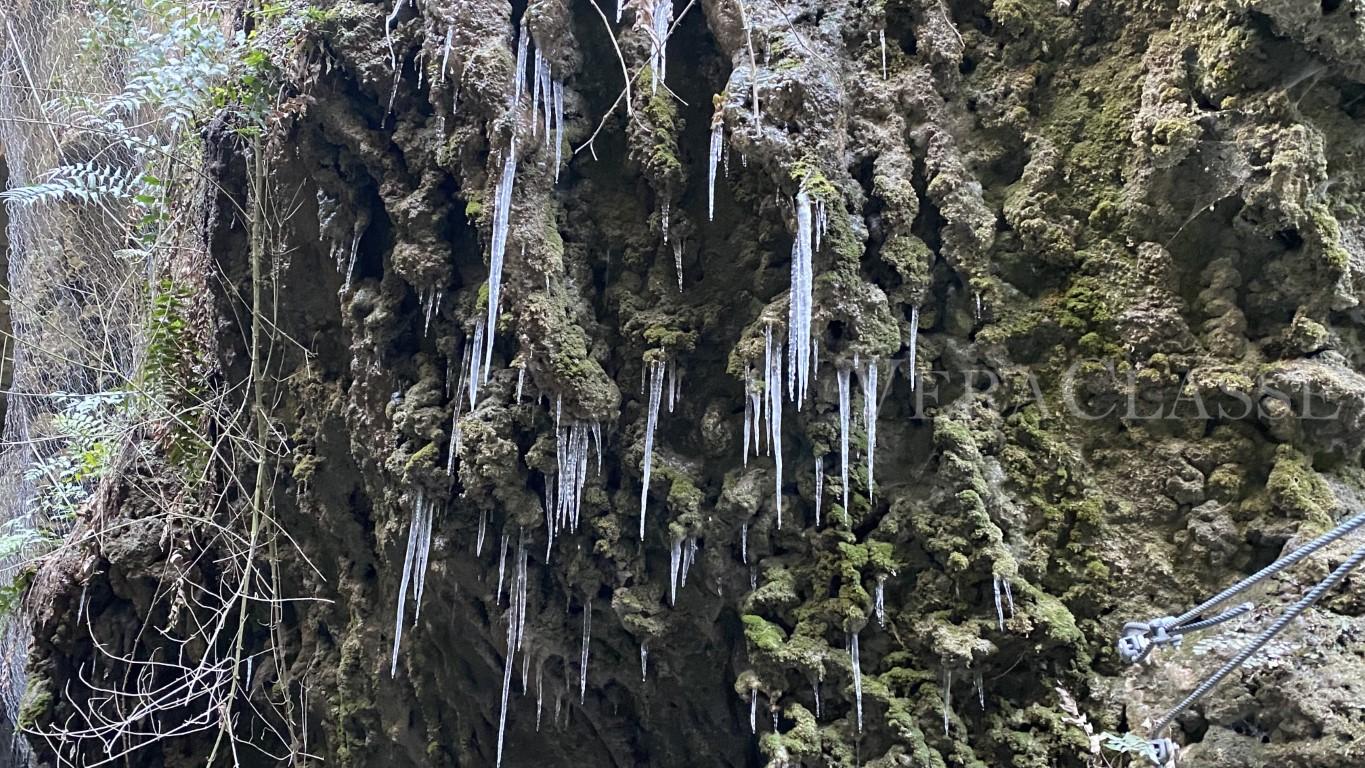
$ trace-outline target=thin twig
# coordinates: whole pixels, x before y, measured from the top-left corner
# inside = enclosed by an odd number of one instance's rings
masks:
[[[590,0],[594,9],[601,19],[614,48],[619,61],[625,82],[626,105],[628,117],[633,114],[631,103],[630,90],[632,79],[629,75],[628,68],[608,18],[601,9],[596,0]]]

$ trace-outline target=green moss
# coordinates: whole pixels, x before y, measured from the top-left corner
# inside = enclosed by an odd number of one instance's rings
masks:
[[[760,738],[760,749],[769,759],[771,765],[811,764],[818,761],[821,756],[821,745],[820,728],[813,714],[799,703],[789,703],[783,713],[793,724],[788,730],[781,732],[767,732]]]
[[[481,221],[484,210],[484,205],[480,199],[471,198],[466,204],[465,213],[468,220],[473,223],[477,224]]]
[[[780,653],[787,637],[781,628],[759,616],[752,614],[744,614],[742,620],[746,641],[751,649],[773,654]]]
[[[1337,274],[1346,274],[1350,264],[1350,255],[1341,244],[1341,233],[1339,224],[1326,205],[1319,203],[1308,206],[1308,213],[1318,240],[1320,241],[1324,260],[1330,270]]]
[[[43,675],[31,674],[22,696],[16,725],[20,730],[31,731],[40,729],[42,724],[50,718],[54,699],[49,679]]]
[[[646,151],[644,164],[650,177],[658,184],[680,179],[683,167],[678,157],[677,136],[680,131],[676,107],[667,89],[659,87],[647,101],[643,110],[643,124],[648,132],[649,145]],[[652,87],[653,72],[647,69],[641,77],[638,86],[642,92]]]
[[[668,497],[668,504],[671,509],[680,516],[689,515],[697,515],[705,498],[703,492],[684,474],[677,472],[666,471],[664,476],[671,481]]]
[[[794,162],[789,171],[789,175],[793,182],[814,199],[821,201],[828,205],[842,205],[842,197],[838,190],[821,169],[817,161],[811,156],[807,155]]]
[[[670,352],[689,352],[694,349],[697,339],[696,331],[685,330],[658,325],[651,325],[644,330],[642,335],[647,345]]]
[[[1324,480],[1312,467],[1310,459],[1301,452],[1289,445],[1280,445],[1276,451],[1275,463],[1266,482],[1266,487],[1273,505],[1294,518],[1306,521],[1314,528],[1324,530],[1330,526],[1333,519],[1332,511],[1338,505],[1335,496]]]
[[[405,464],[403,469],[405,474],[409,473],[418,468],[423,468],[434,467],[438,454],[438,449],[436,444],[434,442],[426,444],[411,455]]]

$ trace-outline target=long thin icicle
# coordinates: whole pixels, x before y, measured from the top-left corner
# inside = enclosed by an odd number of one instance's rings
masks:
[[[843,513],[845,522],[848,522],[849,490],[849,424],[851,415],[850,392],[850,369],[841,366],[837,371],[840,433],[841,469],[841,478],[843,493]]]
[[[514,85],[513,95],[510,104],[510,109],[514,111],[519,107],[522,95],[525,91],[526,81],[526,66],[530,35],[527,29],[523,26],[518,29],[517,49],[515,62]]]
[[[419,489],[415,496],[413,517],[410,525],[408,542],[397,602],[395,625],[395,636],[391,662],[391,676],[396,676],[399,651],[403,634],[405,610],[410,588],[416,605],[416,612],[420,613],[421,594],[424,588],[426,566],[429,555],[431,532],[434,517],[432,506],[427,500],[423,491]]]
[[[867,363],[866,373],[863,377],[864,417],[864,422],[867,446],[867,484],[869,501],[873,494],[873,474],[875,457],[878,385],[877,387],[878,369],[876,361],[872,360]]]
[[[951,710],[951,696],[952,674],[951,670],[945,668],[944,673],[943,698],[942,707],[942,715],[944,730],[944,734],[948,735],[950,731],[950,723],[949,714]]]
[[[564,91],[562,82],[557,80],[552,83],[553,91],[555,126],[555,154],[554,181],[558,182],[562,161],[562,152],[564,141]]]
[[[855,705],[857,724],[857,732],[861,733],[863,729],[862,682],[860,659],[859,634],[855,632],[849,634],[849,650],[855,693]]]
[[[663,360],[654,360],[649,365],[649,398],[645,437],[644,454],[642,460],[642,484],[639,526],[640,541],[644,541],[644,536],[647,501],[649,492],[654,440],[663,389],[665,367]]]
[[[782,364],[780,347],[775,350],[772,335],[772,327],[770,323],[765,329],[765,392],[767,417],[769,430],[769,444],[775,460],[775,492],[774,496],[778,530],[782,523],[782,458],[781,435],[781,374]]]
[[[721,159],[724,143],[724,118],[723,103],[716,107],[712,120],[709,150],[708,187],[708,221],[714,221],[715,191],[717,169]]]
[[[493,216],[493,226],[488,283],[488,310],[485,325],[486,340],[484,344],[483,378],[486,382],[490,367],[500,303],[502,273],[510,223],[510,210],[517,165],[517,143],[515,132],[510,140],[504,160],[502,172],[495,190],[495,204]]]
[[[799,411],[807,393],[811,366],[811,331],[813,295],[813,278],[812,265],[814,230],[811,197],[802,189],[796,194],[795,204],[797,227],[792,253],[788,330],[788,390]]]
[[[555,491],[553,505],[555,512],[551,519],[551,537],[563,531],[577,531],[580,520],[583,491],[589,469],[590,439],[598,430],[596,423],[576,423],[559,425],[556,429],[556,453],[558,469],[553,487]],[[547,481],[547,489],[552,486]],[[600,441],[598,447],[600,459]]]
[[[477,403],[480,377],[479,372],[480,362],[482,358],[485,341],[485,320],[481,317],[476,322],[469,358],[469,374],[466,380],[471,412]]]
[[[815,507],[815,524],[818,529],[821,523],[821,508],[823,492],[824,470],[823,464],[824,457],[823,455],[815,457],[814,509]]]
[[[660,84],[666,79],[666,51],[668,35],[673,22],[674,9],[672,0],[655,0],[651,21],[651,31],[653,39],[653,44],[650,61],[652,89],[656,94]]]
[[[919,324],[919,306],[913,306],[911,310],[910,331],[910,337],[908,355],[910,386],[912,391],[915,390],[917,382],[917,344]]]
[[[683,543],[683,539],[675,539],[672,545],[670,556],[670,605],[675,607],[680,572],[682,563],[683,552],[682,547]]]
[[[496,766],[500,766],[504,748],[506,719],[516,652],[521,648],[525,624],[526,607],[527,555],[524,531],[519,540],[514,577],[514,586],[507,619],[506,653],[504,661],[504,674],[497,746]]]
[[[997,615],[998,623],[998,629],[1003,632],[1004,630],[1004,613],[1002,601],[1001,586],[1001,581],[999,575],[993,575],[993,588],[994,604]]]
[[[682,561],[679,582],[679,587],[685,588],[690,569],[694,561],[697,548],[695,537],[688,537],[685,542],[685,546],[682,553]]]
[[[590,602],[585,602],[583,616],[583,629],[580,662],[580,705],[585,697],[590,650],[592,609]]]

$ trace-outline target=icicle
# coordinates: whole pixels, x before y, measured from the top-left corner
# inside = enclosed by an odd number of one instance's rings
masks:
[[[747,462],[751,440],[753,445],[755,454],[759,454],[759,445],[761,438],[758,422],[760,414],[756,384],[753,377],[751,364],[746,363],[744,378],[745,389],[744,434],[743,466],[747,466]]]
[[[624,5],[630,0],[617,0],[617,4],[616,21],[619,25],[622,19],[622,12]]]
[[[677,397],[678,387],[678,377],[675,359],[670,359],[668,365],[667,373],[668,385],[667,389],[668,393],[668,412],[673,413]]]
[[[524,25],[518,29],[518,39],[514,78],[514,91],[510,106],[514,112],[519,105],[522,95],[525,90],[527,56],[530,34]]]
[[[435,287],[422,289],[419,300],[419,304],[422,308],[424,317],[423,334],[425,336],[429,334],[429,329],[432,318],[439,305],[438,295]]]
[[[546,522],[547,538],[545,560],[549,562],[557,530],[554,516],[555,512],[554,493],[555,484],[546,476],[545,488],[544,513]]]
[[[757,695],[758,696],[757,689],[751,689],[750,694],[750,717],[751,733],[756,734]]]
[[[669,229],[670,207],[670,202],[666,200],[662,203],[660,216],[662,240],[665,244],[669,242]]]
[[[480,361],[485,341],[485,320],[481,318],[476,322],[469,361],[470,365],[467,383],[470,407],[472,411],[476,405],[480,379],[479,374]]]
[[[679,586],[685,588],[689,571],[694,561],[695,555],[697,548],[695,537],[688,537],[686,540],[686,546],[683,551],[680,573]]]
[[[778,529],[780,530],[782,519],[782,465],[781,432],[781,352],[778,348],[777,355],[773,355],[772,327],[770,323],[765,330],[765,393],[767,404],[767,417],[769,429],[769,446],[775,458],[775,503]]]
[[[1012,592],[1012,588],[1010,580],[1007,578],[1002,579],[1009,613],[1011,619],[1015,614],[1015,607]]]
[[[577,531],[580,521],[583,490],[588,472],[589,438],[594,430],[594,424],[575,423],[556,427],[556,454],[558,469],[556,476],[555,513],[552,519],[555,534],[562,530]]]
[[[683,284],[682,244],[681,240],[674,239],[673,247],[675,262],[675,269],[679,293],[682,293],[684,289]]]
[[[639,529],[640,541],[644,540],[645,521],[652,463],[653,448],[663,384],[664,365],[661,359],[649,363],[650,384],[642,472],[642,484]]]
[[[486,535],[487,517],[487,512],[482,510],[480,512],[478,533],[476,540],[476,557],[480,557]]]
[[[860,663],[859,633],[855,632],[849,634],[849,650],[855,693],[855,706],[857,722],[857,732],[861,733],[863,729],[862,686],[862,677]]]
[[[555,80],[553,84],[554,100],[555,124],[555,168],[554,181],[558,182],[562,160],[562,151],[564,143],[564,102],[563,83]]]
[[[878,578],[875,589],[874,612],[880,627],[885,628],[885,613],[884,592],[885,576],[881,574]]]
[[[757,590],[757,569],[751,566],[749,576],[750,574],[750,585],[751,591]]]
[[[455,462],[460,445],[460,428],[459,421],[461,413],[461,399],[465,390],[467,368],[464,361],[471,359],[472,339],[466,336],[464,354],[457,366],[460,373],[458,381],[453,392],[448,394],[453,398],[450,438],[446,469],[447,475],[453,477],[455,468]]]
[[[539,76],[543,83],[541,92],[543,111],[543,123],[536,128],[542,131],[544,146],[549,149],[551,141],[551,131],[554,114],[553,107],[552,81],[548,61],[540,69]]]
[[[499,564],[497,588],[495,595],[495,603],[501,605],[502,594],[505,574],[506,559],[508,546],[508,534],[504,531],[501,542]]]
[[[673,540],[670,556],[670,606],[676,606],[676,597],[682,561],[682,538]]]
[[[982,298],[980,294],[975,295],[975,319],[979,321],[982,316]]]
[[[510,140],[504,160],[502,173],[495,189],[495,204],[493,216],[493,226],[488,283],[488,311],[485,323],[487,340],[484,346],[483,377],[486,382],[490,368],[501,294],[501,279],[510,223],[510,211],[517,164],[515,132]],[[524,74],[518,69],[518,77],[524,80]]]
[[[747,521],[742,524],[741,531],[741,549],[742,563],[748,565],[747,551],[748,529],[748,524]]]
[[[643,683],[647,678],[648,654],[648,649],[646,644],[642,643],[640,649],[641,679]]]
[[[984,687],[983,675],[981,671],[977,670],[974,675],[974,684],[978,699],[980,709],[985,712]]]
[[[358,225],[353,233],[353,237],[346,269],[346,275],[343,287],[343,293],[349,293],[351,286],[358,254],[358,248],[362,233]]]
[[[712,118],[709,151],[708,186],[708,221],[714,221],[715,189],[718,165],[721,159],[724,140],[723,104],[718,105]]]
[[[820,680],[817,678],[812,681],[813,696],[815,712],[815,716],[818,721],[822,716],[822,704],[820,688]]]
[[[517,627],[516,634],[516,647],[520,651],[525,633],[527,577],[527,550],[525,542],[525,533],[523,528],[519,534],[515,580],[515,601],[513,602],[514,612]],[[523,679],[523,690],[526,685]]]
[[[419,491],[419,513],[420,521],[417,526],[419,533],[417,548],[417,558],[414,564],[414,626],[420,617],[427,569],[430,551],[431,532],[434,518],[434,509],[431,503]]]
[[[666,50],[668,34],[673,21],[674,8],[672,0],[655,0],[652,17],[653,48],[650,59],[652,90],[656,94],[659,84],[665,80],[666,74]]]
[[[542,663],[537,665],[537,690],[536,713],[536,732],[540,731],[542,719],[543,695],[543,659]]]
[[[850,372],[849,368],[839,367],[837,373],[840,431],[841,469],[841,477],[843,493],[843,512],[845,523],[848,523],[849,491],[849,441],[850,403]]]
[[[800,410],[808,389],[810,371],[811,321],[813,296],[812,249],[813,234],[812,221],[812,201],[804,189],[797,193],[795,201],[797,232],[793,243],[789,300],[788,339],[788,394]]]
[[[580,703],[584,702],[590,649],[591,623],[592,610],[590,603],[585,601],[583,617],[583,630],[580,660],[580,679],[579,683]]]
[[[886,39],[885,30],[879,30],[879,34],[883,80],[888,79]]]
[[[949,714],[951,707],[951,695],[952,673],[950,669],[944,669],[944,677],[942,714],[945,736],[949,734]]]
[[[449,57],[452,50],[454,27],[452,26],[447,28],[446,34],[444,38],[442,53],[441,72],[440,82],[444,84],[448,70]]]
[[[520,649],[524,633],[526,609],[527,557],[524,531],[520,534],[516,559],[513,594],[510,599],[507,634],[506,653],[504,661],[504,673],[498,735],[496,764],[500,767],[505,739],[506,716],[515,656],[516,652]],[[502,569],[500,564],[499,597],[501,593]],[[507,535],[504,531],[504,556],[507,543]]]
[[[542,73],[545,66],[541,50],[535,49],[532,71],[531,116],[530,122],[533,132],[539,131],[539,113],[541,98],[541,88],[543,81]],[[544,138],[548,145],[548,135]]]
[[[523,391],[526,372],[526,365],[524,362],[519,368],[516,388],[515,401],[517,405],[521,404],[523,396]]]
[[[994,603],[998,621],[998,628],[1002,633],[1004,630],[1004,611],[1002,603],[1001,586],[1001,578],[997,575],[993,575],[993,583]]]
[[[421,597],[424,585],[426,565],[428,559],[433,515],[431,507],[426,501],[424,492],[419,489],[416,493],[413,515],[410,525],[408,541],[397,601],[395,624],[395,636],[391,662],[391,676],[396,676],[398,657],[403,632],[405,611],[410,584],[419,614]]]
[[[603,456],[601,422],[593,422],[591,425],[591,432],[597,457],[596,469],[599,476],[601,475]]]
[[[515,653],[513,635],[516,623],[510,620],[507,632],[507,649],[504,664],[504,677],[502,691],[502,700],[500,712],[497,748],[496,765],[500,767],[505,739],[505,730],[507,709],[510,690],[510,685]]]
[[[867,484],[869,501],[873,494],[873,476],[876,442],[877,400],[877,387],[878,369],[876,361],[872,360],[867,363],[866,374],[863,378],[864,414],[865,429],[867,445]]]
[[[824,470],[823,467],[823,455],[815,457],[815,485],[814,492],[815,524],[818,529],[821,523],[821,507],[823,491]]]
[[[912,391],[915,389],[917,376],[917,343],[919,323],[919,306],[913,306],[911,310],[909,350],[908,356],[909,368],[910,386]]]

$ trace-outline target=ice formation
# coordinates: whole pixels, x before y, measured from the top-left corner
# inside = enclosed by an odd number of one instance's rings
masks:
[[[652,465],[654,439],[658,420],[658,413],[662,396],[665,366],[662,360],[656,360],[649,363],[649,400],[646,418],[646,425],[644,451],[642,459],[642,483],[639,524],[639,538],[643,541],[645,528],[646,512]]]

